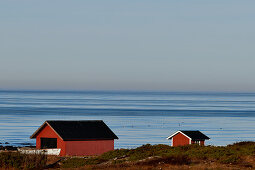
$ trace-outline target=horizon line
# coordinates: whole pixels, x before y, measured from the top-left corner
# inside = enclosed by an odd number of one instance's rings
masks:
[[[129,89],[121,89],[123,90],[118,89],[114,90],[116,89],[8,89],[0,88],[0,92],[138,92],[143,93],[141,92],[156,93],[255,93],[255,91],[244,91],[222,90],[143,90],[139,89],[135,90]]]

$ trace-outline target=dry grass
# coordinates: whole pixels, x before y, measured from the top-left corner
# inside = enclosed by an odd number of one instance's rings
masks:
[[[18,152],[1,152],[0,155],[0,167],[1,167],[5,169],[42,169],[46,166],[47,160],[47,156],[42,154],[31,154],[29,155],[25,154],[21,154]]]

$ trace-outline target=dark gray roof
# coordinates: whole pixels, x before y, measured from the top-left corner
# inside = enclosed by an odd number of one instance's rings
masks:
[[[37,134],[43,126],[43,125],[47,124],[54,129],[55,132],[64,140],[74,140],[95,139],[118,139],[118,138],[105,123],[101,120],[86,120],[72,121],[52,120],[47,120],[31,137],[31,138],[35,138]]]
[[[210,138],[199,131],[190,131],[180,130],[180,131],[189,137],[193,140],[206,140],[210,139]]]

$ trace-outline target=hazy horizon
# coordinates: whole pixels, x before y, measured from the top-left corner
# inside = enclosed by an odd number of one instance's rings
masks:
[[[124,89],[120,90],[116,89],[31,89],[20,89],[18,88],[14,89],[9,88],[11,89],[0,89],[0,92],[40,92],[45,93],[43,92],[64,93],[91,93],[128,93],[126,94],[134,93],[138,93],[136,94],[142,93],[146,93],[151,94],[149,93],[170,94],[255,94],[255,91],[232,91],[224,90],[226,91],[220,90],[210,90],[206,91],[200,90],[146,90],[140,89],[136,90],[132,89]]]
[[[197,0],[171,1],[162,0],[156,1],[145,0],[133,1],[118,1],[114,0],[104,1],[85,1],[49,0],[39,1],[25,0],[0,1],[0,37],[0,90],[88,90],[153,91],[211,91],[234,92],[255,92],[254,66],[255,62],[254,52],[255,36],[255,13],[254,9],[255,1],[220,0],[210,1]]]

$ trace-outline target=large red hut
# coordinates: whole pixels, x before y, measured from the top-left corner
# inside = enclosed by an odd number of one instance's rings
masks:
[[[207,140],[211,139],[199,131],[185,131],[181,130],[176,132],[167,138],[168,139],[172,139],[172,146],[181,146],[191,144],[195,144],[204,145],[205,140]]]
[[[61,149],[60,156],[69,155],[75,155],[79,156],[86,155],[98,155],[111,150],[114,150],[114,139],[119,139],[104,122],[100,120],[73,121],[60,121],[52,120],[50,121],[45,121],[34,133],[30,138],[36,138],[36,149],[44,149],[57,148]]]

